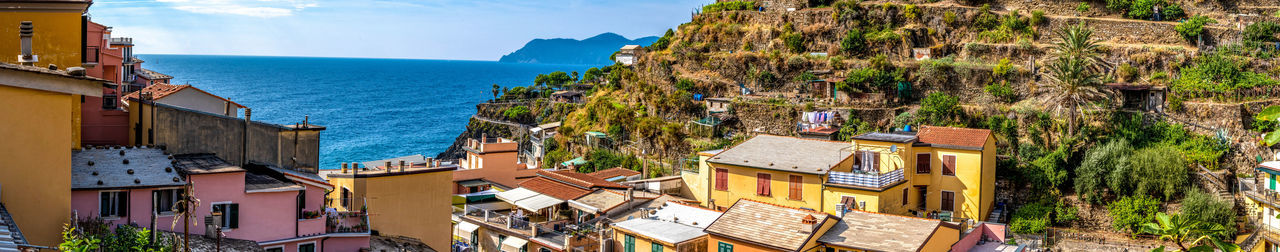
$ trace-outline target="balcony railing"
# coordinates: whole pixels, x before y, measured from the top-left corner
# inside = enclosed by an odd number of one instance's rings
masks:
[[[326,217],[326,233],[365,233],[369,232],[368,217],[367,213],[355,211],[350,211],[348,212],[343,212],[329,213]]]
[[[492,227],[503,229],[508,231],[525,235],[529,238],[542,240],[548,242],[561,246],[568,244],[573,237],[562,232],[556,230],[556,226],[568,226],[566,225],[552,225],[551,222],[540,222],[535,220],[546,219],[535,216],[530,216],[529,221],[511,215],[511,211],[505,210],[491,210],[479,208],[472,206],[466,206],[460,216],[472,221],[479,222]]]
[[[842,185],[872,188],[882,188],[905,180],[903,173],[903,169],[898,169],[884,173],[872,173],[850,172],[830,172],[829,176],[828,183],[838,185]]]
[[[1280,207],[1280,193],[1272,190],[1264,189],[1257,190],[1253,190],[1242,192],[1245,196],[1262,202],[1268,204],[1272,205],[1274,207]]]

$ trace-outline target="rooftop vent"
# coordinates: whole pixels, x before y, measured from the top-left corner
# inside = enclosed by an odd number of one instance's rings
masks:
[[[807,215],[802,219],[802,223],[805,224],[816,224],[817,219],[812,215]]]
[[[34,31],[33,24],[31,21],[22,21],[19,26],[19,30],[21,49],[21,54],[19,55],[18,62],[27,66],[34,66],[34,62],[38,62],[38,56],[33,54],[32,49],[32,39]]]

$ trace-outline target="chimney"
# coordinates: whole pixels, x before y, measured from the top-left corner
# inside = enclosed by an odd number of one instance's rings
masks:
[[[243,130],[242,141],[241,166],[245,166],[248,162],[249,142],[249,134],[251,118],[251,109],[245,107],[244,116],[244,126]],[[149,100],[150,96],[149,94],[147,99]]]
[[[843,218],[846,211],[844,203],[837,203],[836,202],[835,207],[837,210],[837,216],[841,218]]]
[[[341,164],[342,168],[341,167],[342,174],[346,174],[348,171],[348,163],[344,162]]]
[[[404,160],[400,160],[399,163],[399,171],[402,172],[404,171],[406,165],[406,161]]]
[[[386,161],[384,164],[384,168],[388,174],[389,173],[392,172],[392,162],[390,161]]]
[[[38,56],[33,54],[32,49],[33,26],[31,21],[22,21],[19,28],[21,49],[21,53],[19,56],[18,62],[27,66],[34,66],[34,62],[38,62]]]
[[[428,167],[433,167],[438,166],[438,163],[433,163],[433,158],[429,157],[428,157],[424,160],[427,162],[425,162]],[[436,165],[433,165],[434,164]]]

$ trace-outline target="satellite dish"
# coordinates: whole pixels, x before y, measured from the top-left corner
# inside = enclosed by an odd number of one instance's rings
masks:
[[[891,145],[890,150],[892,152],[897,152],[897,146],[895,145]]]

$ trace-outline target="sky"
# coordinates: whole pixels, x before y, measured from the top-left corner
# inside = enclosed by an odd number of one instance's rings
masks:
[[[688,21],[694,9],[713,0],[643,0],[631,1],[599,0],[317,0],[95,0],[89,11],[93,21],[113,28],[113,37],[133,37],[135,54],[189,54],[391,58],[475,60],[495,61],[503,55],[518,49],[530,40],[538,38],[566,38],[583,39],[606,32],[613,32],[631,39],[647,36],[659,36],[667,29]]]

